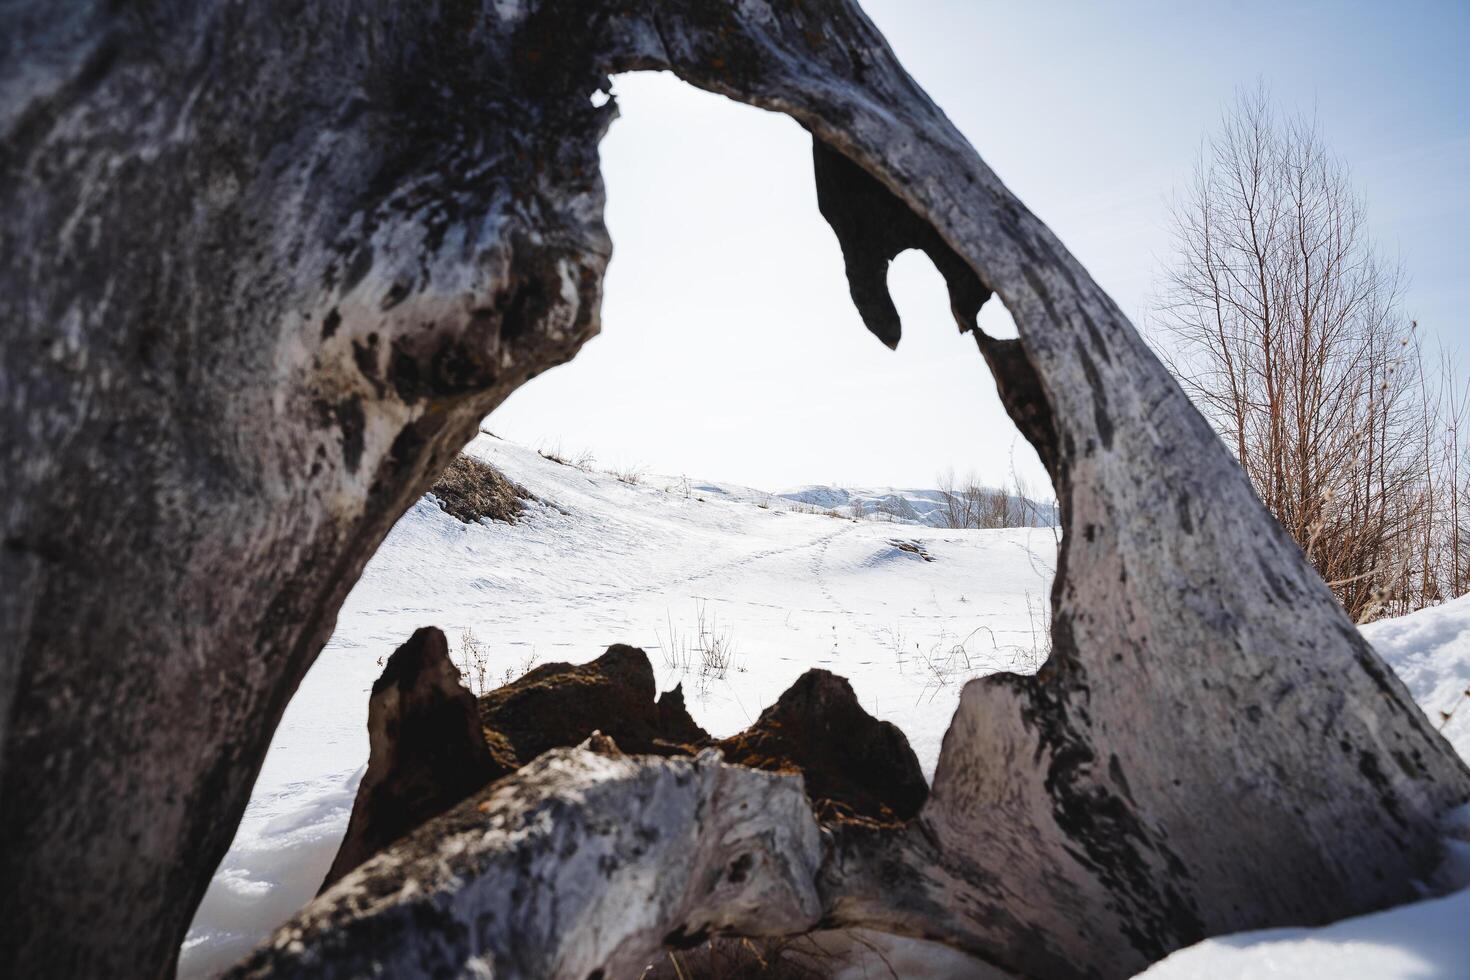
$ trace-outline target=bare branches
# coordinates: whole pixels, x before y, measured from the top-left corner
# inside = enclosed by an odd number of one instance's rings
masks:
[[[1036,526],[1051,523],[1051,515],[1043,512],[1043,506],[1030,499],[1026,485],[1018,477],[1012,487],[991,488],[981,485],[973,475],[960,482],[952,470],[938,477],[938,489],[942,499],[939,516],[942,526],[954,529],[989,529]]]
[[[1415,608],[1463,590],[1464,575],[1455,570],[1443,584],[1440,553],[1459,537],[1442,526],[1448,497],[1438,489],[1458,466],[1458,445],[1446,454],[1441,438],[1445,421],[1438,383],[1426,366],[1415,324],[1401,312],[1403,271],[1380,257],[1368,237],[1365,207],[1352,188],[1346,166],[1331,155],[1311,119],[1281,117],[1264,88],[1241,94],[1203,150],[1190,189],[1174,209],[1176,261],[1166,275],[1158,319],[1168,340],[1170,366],[1241,463],[1262,501],[1298,543],[1356,621]]]

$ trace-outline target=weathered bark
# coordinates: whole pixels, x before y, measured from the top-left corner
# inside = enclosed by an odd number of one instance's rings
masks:
[[[797,778],[726,765],[712,749],[693,759],[607,757],[582,749],[556,749],[425,827],[347,876],[229,975],[237,978],[474,976],[534,980],[636,977],[660,945],[698,944],[709,934],[783,935],[816,927],[821,906],[814,882],[823,851],[819,831]]]
[[[237,822],[275,725],[371,551],[490,409],[527,378],[571,356],[594,331],[607,252],[595,144],[614,113],[587,103],[607,71],[669,68],[696,85],[796,117],[818,139],[823,208],[841,237],[859,305],[882,340],[898,341],[876,276],[903,240],[928,250],[947,277],[962,329],[990,290],[1015,315],[1020,341],[981,341],[1009,408],[1051,469],[1067,528],[1054,593],[1054,658],[1040,677],[972,683],[947,738],[930,801],[906,841],[843,841],[823,882],[839,917],[938,936],[1023,972],[1055,975],[1120,974],[1200,935],[1258,925],[1321,920],[1401,900],[1437,856],[1433,816],[1470,795],[1470,778],[1255,499],[1242,474],[1120,312],[909,78],[853,3],[678,0],[200,2],[169,7],[18,0],[0,61],[0,343],[0,497],[5,503],[0,598],[0,974],[149,976],[164,969]],[[887,195],[894,203],[881,227],[842,214]]]
[[[493,2],[222,2],[158,5],[24,0],[7,5],[0,62],[0,344],[0,495],[4,517],[0,609],[0,975],[152,977],[166,970],[214,867],[226,851],[283,707],[328,637],[341,602],[385,533],[502,399],[527,378],[569,358],[597,329],[602,274],[609,254],[596,144],[615,111],[587,102],[601,78],[568,40],[559,21]]]
[[[745,731],[716,743],[726,761],[769,771],[803,773],[806,792],[823,824],[860,820],[898,825],[919,814],[929,792],[917,758],[903,732],[890,722],[880,721],[863,709],[847,680],[819,668],[806,671]]]
[[[613,739],[622,751],[635,754],[692,754],[707,745],[710,737],[695,725],[683,705],[681,688],[658,697],[653,667],[643,650],[623,644],[614,644],[601,656],[586,664],[552,663],[540,665],[514,681],[480,696],[479,715],[496,760],[514,770],[553,748],[577,745],[597,731]]]

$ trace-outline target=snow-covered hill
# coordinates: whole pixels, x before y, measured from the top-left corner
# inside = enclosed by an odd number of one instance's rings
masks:
[[[866,519],[946,528],[951,522],[946,517],[955,509],[949,498],[965,491],[935,489],[838,487],[826,485],[810,485],[779,492],[773,496],[778,500],[823,511],[835,510],[848,515],[863,515]],[[1025,526],[1048,527],[1057,524],[1057,509],[1053,503],[1040,501],[994,489],[981,489],[984,494],[1004,494],[1013,518],[1009,523]]]
[[[1361,631],[1406,684],[1418,702],[1463,758],[1470,759],[1470,596],[1466,596],[1406,616],[1370,624]]]
[[[205,897],[180,958],[181,977],[203,977],[231,963],[314,895],[341,838],[367,755],[366,716],[369,691],[385,657],[420,625],[440,625],[456,647],[467,629],[488,652],[487,679],[491,687],[539,662],[592,660],[614,641],[642,646],[653,661],[661,690],[682,682],[694,720],[718,737],[743,729],[805,669],[820,665],[849,678],[866,709],[904,729],[930,775],[964,680],[1000,670],[1034,671],[1045,657],[1047,599],[1057,545],[1050,527],[967,532],[881,520],[855,521],[817,513],[852,503],[812,499],[813,487],[785,497],[727,484],[648,476],[635,483],[566,465],[493,437],[481,436],[468,448],[537,496],[518,524],[463,525],[425,498],[401,518],[341,611],[336,632],[285,713],[232,847]],[[1470,683],[1470,599],[1373,627],[1369,634],[1429,710],[1447,706],[1454,685]],[[1175,955],[1163,976],[1235,976],[1216,954],[1235,941],[1227,938]],[[1449,728],[1463,754],[1470,750],[1469,707]],[[1443,899],[1462,916],[1470,913],[1470,892]],[[1331,949],[1346,948],[1340,933],[1309,933]],[[698,652],[713,646],[730,652],[723,666]],[[1388,913],[1427,921],[1416,906]],[[1470,938],[1458,938],[1464,961],[1470,961]]]

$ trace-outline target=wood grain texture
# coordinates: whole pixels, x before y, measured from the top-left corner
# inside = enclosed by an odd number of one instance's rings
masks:
[[[828,918],[943,939],[1021,974],[1117,976],[1204,935],[1260,926],[1315,923],[1405,900],[1438,857],[1437,814],[1470,796],[1470,776],[1256,500],[1245,477],[1120,311],[915,84],[856,5],[844,0],[484,0],[120,4],[15,0],[0,67],[0,489],[4,518],[0,610],[0,974],[140,976],[166,974],[190,916],[231,837],[285,704],[329,635],[340,603],[388,529],[502,399],[595,334],[608,245],[596,145],[616,110],[587,101],[609,71],[664,68],[707,90],[790,115],[874,182],[858,192],[825,182],[824,209],[890,196],[914,215],[881,232],[837,222],[850,258],[888,253],[905,238],[941,259],[962,329],[989,292],[1015,316],[1019,341],[978,340],[1012,414],[1051,470],[1067,530],[1053,596],[1053,659],[1036,679],[990,678],[967,687],[923,813],[904,835],[835,841],[820,882]],[[881,339],[898,342],[898,323],[878,318],[874,261],[856,263],[854,293]]]

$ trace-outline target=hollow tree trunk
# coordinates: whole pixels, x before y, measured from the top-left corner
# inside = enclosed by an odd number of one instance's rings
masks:
[[[3,33],[14,57],[0,59],[0,324],[0,497],[5,505],[0,605],[0,975],[149,977],[166,972],[214,867],[225,853],[282,710],[331,632],[341,602],[389,528],[504,397],[527,378],[570,357],[597,329],[602,274],[609,254],[596,144],[615,111],[588,104],[597,76],[542,70],[530,26],[494,4],[354,2],[141,4],[22,2],[8,4]]]
[[[1020,972],[1065,976],[1120,973],[1203,935],[1262,924],[1315,922],[1403,899],[1436,858],[1435,815],[1470,795],[1470,779],[1256,500],[1240,470],[1116,307],[914,84],[854,4],[734,2],[208,2],[162,8],[17,0],[0,67],[0,291],[4,530],[0,600],[0,974],[149,976],[165,971],[213,868],[227,847],[275,725],[369,554],[486,413],[527,378],[570,357],[593,332],[608,253],[595,146],[615,110],[587,102],[608,71],[670,68],[696,85],[796,117],[817,138],[824,206],[847,251],[855,300],[885,343],[900,339],[875,276],[905,241],[935,255],[964,329],[991,290],[1015,315],[1020,341],[980,341],[1010,410],[1050,467],[1067,529],[1054,592],[1054,657],[1037,679],[994,678],[969,685],[943,750],[931,800],[906,837],[836,841],[820,879],[831,919],[939,937]],[[855,201],[889,201],[884,223],[847,220]]]
[[[993,677],[969,684],[944,743],[930,802],[902,839],[840,841],[824,873],[832,920],[945,939],[1022,974],[1048,976],[1122,975],[1206,935],[1276,924],[1312,924],[1410,899],[1441,856],[1436,817],[1470,795],[1470,774],[1356,630],[1290,539],[1260,505],[1241,470],[1127,320],[1043,224],[1016,200],[898,65],[869,22],[852,8],[766,15],[761,5],[733,5],[723,17],[664,27],[648,51],[694,83],[791,114],[894,197],[888,225],[833,220],[849,262],[876,247],[891,254],[895,237],[928,251],[947,280],[961,329],[972,329],[977,284],[998,293],[1017,322],[1019,342],[978,338],[1009,409],[1050,470],[1066,527],[1053,593],[1052,656],[1037,678]],[[876,206],[880,191],[832,175],[817,148],[824,213]],[[898,340],[881,303],[863,300],[882,285],[858,280],[853,295],[880,339]],[[718,58],[731,36],[745,39],[738,62]]]

